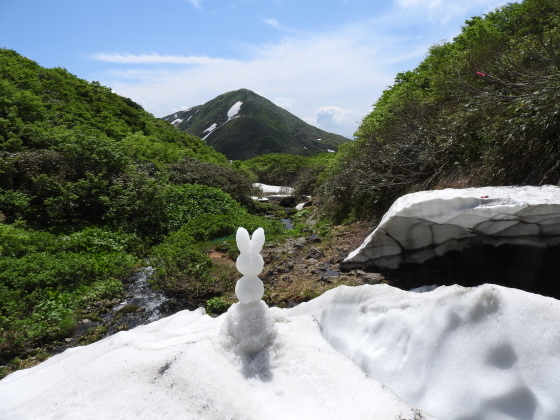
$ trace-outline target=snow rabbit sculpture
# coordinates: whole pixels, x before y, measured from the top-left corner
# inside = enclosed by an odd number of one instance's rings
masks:
[[[240,303],[246,304],[260,301],[264,293],[264,286],[261,280],[257,277],[262,271],[264,266],[264,262],[260,253],[265,241],[264,228],[258,228],[254,232],[251,239],[247,230],[243,227],[239,227],[236,236],[236,241],[240,254],[236,261],[236,266],[238,270],[244,276],[236,283],[235,292]]]

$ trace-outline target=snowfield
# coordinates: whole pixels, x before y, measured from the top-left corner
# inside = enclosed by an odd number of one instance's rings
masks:
[[[220,335],[220,328],[226,316],[212,318],[204,314],[204,310],[183,311],[148,325],[120,333],[88,346],[70,349],[33,368],[16,372],[0,381],[0,418],[5,419],[226,419],[402,419],[413,420],[434,418],[414,409],[377,381],[364,373],[355,363],[333,349],[323,337],[317,322],[311,315],[287,317],[283,310],[272,308],[277,331],[274,341],[258,355],[242,356],[227,350]]]
[[[212,419],[422,419],[469,420],[538,419],[557,420],[560,416],[560,306],[557,300],[494,285],[465,288],[459,286],[443,287],[424,293],[407,292],[385,285],[365,285],[358,287],[338,287],[311,301],[288,310],[270,308],[277,332],[273,342],[258,355],[239,355],[225,347],[219,331],[227,315],[214,318],[205,315],[203,309],[184,311],[144,326],[112,336],[91,345],[70,349],[32,368],[13,373],[0,382],[0,419],[88,419],[92,418],[137,419],[199,418]]]

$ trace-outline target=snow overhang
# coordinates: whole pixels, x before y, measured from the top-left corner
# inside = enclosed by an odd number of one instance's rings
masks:
[[[352,252],[341,264],[341,268],[346,269],[361,268],[369,266],[394,269],[402,263],[421,263],[437,256],[441,256],[448,252],[486,244],[497,246],[505,244],[546,247],[560,244],[560,187],[547,185],[538,187],[527,186],[519,187],[492,187],[461,189],[449,189],[419,192],[399,197],[383,217],[379,225],[365,240],[361,246]]]

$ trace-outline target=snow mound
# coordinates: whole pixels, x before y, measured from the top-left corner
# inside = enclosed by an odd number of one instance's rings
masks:
[[[400,197],[391,207],[382,219],[378,227],[368,236],[360,247],[352,252],[340,265],[348,269],[372,265],[382,268],[397,268],[401,263],[414,262],[420,263],[453,250],[460,250],[476,245],[489,244],[495,246],[504,244],[537,246],[542,247],[560,244],[560,187],[553,186],[492,187],[461,189],[449,189],[419,192]]]
[[[317,323],[310,315],[287,318],[282,310],[273,307],[270,314],[276,323],[276,333],[267,347],[256,355],[230,351],[219,331],[226,316],[212,318],[204,314],[204,310],[184,311],[150,324],[120,333],[88,346],[70,349],[32,368],[13,373],[0,382],[0,417],[4,420],[23,419],[182,419],[398,419],[415,420],[432,418],[401,401],[395,394],[367,375],[353,362],[333,349],[324,339]]]
[[[422,293],[412,293],[396,289],[386,285],[366,285],[353,288],[342,286],[329,291],[317,298],[289,310],[290,319],[303,314],[312,314],[319,322],[323,335],[334,348],[352,359],[369,375],[389,387],[407,402],[443,420],[498,420],[511,419],[560,420],[560,304],[557,300],[499,286],[485,285],[474,288],[465,288],[458,286],[442,287]]]

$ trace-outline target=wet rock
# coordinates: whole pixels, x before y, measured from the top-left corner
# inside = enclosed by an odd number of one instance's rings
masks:
[[[363,278],[364,282],[368,284],[374,284],[379,283],[384,280],[384,278],[382,274],[378,273],[367,273]]]
[[[306,238],[297,238],[294,242],[294,247],[297,249],[301,249],[305,246],[306,240]]]
[[[320,243],[321,241],[321,240],[318,236],[314,235],[312,235],[306,238],[306,240],[307,243]]]
[[[298,200],[296,197],[292,196],[289,196],[281,198],[278,204],[283,207],[294,207],[298,204]]]
[[[315,247],[311,247],[307,253],[305,257],[307,259],[319,259],[323,257],[324,255],[323,251]]]

